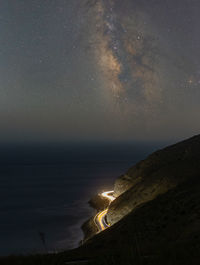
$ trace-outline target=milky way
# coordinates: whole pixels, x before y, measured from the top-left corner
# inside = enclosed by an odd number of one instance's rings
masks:
[[[94,26],[93,31],[93,40],[96,60],[101,70],[102,78],[104,81],[105,93],[107,97],[112,100],[128,107],[134,109],[141,107],[143,108],[151,105],[160,104],[162,96],[162,90],[159,78],[159,61],[157,55],[156,43],[153,36],[152,30],[147,23],[142,14],[135,11],[133,15],[129,16],[120,12],[117,8],[116,1],[110,0],[102,0],[100,1],[88,1],[86,5],[91,5]],[[146,31],[151,30],[151,32]]]
[[[200,1],[192,0],[75,0],[68,1],[36,0],[2,0],[0,11],[0,27],[1,31],[0,52],[0,141],[11,139],[57,141],[76,139],[103,140],[117,139],[121,140],[146,139],[168,139],[173,136],[183,138],[199,133],[200,127],[199,118],[200,106],[199,102],[200,96],[200,36],[199,32],[200,22]]]

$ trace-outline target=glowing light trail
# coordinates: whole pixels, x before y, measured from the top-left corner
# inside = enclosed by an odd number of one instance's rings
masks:
[[[102,196],[109,199],[111,201],[115,200],[115,198],[112,194],[115,192],[113,191],[106,191],[108,192],[104,192],[100,195]]]
[[[106,215],[108,211],[108,208],[100,212],[94,217],[94,221],[97,226],[99,230],[99,232],[104,230],[110,226],[107,222],[105,218],[106,218]],[[108,191],[106,192],[101,193],[101,196],[106,198],[110,200],[110,204],[115,198],[113,195],[114,191]]]

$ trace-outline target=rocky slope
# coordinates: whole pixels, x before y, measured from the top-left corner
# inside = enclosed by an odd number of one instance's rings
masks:
[[[126,174],[117,179],[114,189],[115,195],[118,196],[116,200],[111,203],[107,217],[109,223],[113,224],[141,205],[151,200],[155,199],[158,195],[166,193],[169,190],[174,188],[179,184],[195,176],[198,176],[200,171],[200,136],[194,136],[194,137],[156,152],[151,155],[144,160],[138,163],[127,171]]]
[[[83,257],[86,255],[97,259],[102,256],[108,256],[112,255],[115,260],[115,264],[126,264],[127,255],[129,255],[129,261],[136,262],[132,264],[172,264],[176,265],[181,264],[199,264],[200,260],[200,176],[195,176],[163,194],[157,196],[155,199],[143,204],[130,213],[104,232],[97,235],[90,240],[81,249]]]
[[[101,195],[98,194],[94,196],[88,201],[90,202],[88,202],[90,206],[96,210],[98,211],[96,212],[98,212],[105,209],[109,206],[110,202],[110,200],[106,198],[101,196]]]

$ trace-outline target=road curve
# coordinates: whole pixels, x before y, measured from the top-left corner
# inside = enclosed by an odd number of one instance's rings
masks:
[[[97,226],[99,230],[99,232],[103,231],[104,230],[110,226],[107,222],[106,219],[106,215],[108,211],[108,208],[100,212],[94,217],[94,221]],[[108,192],[104,192],[100,194],[101,196],[106,198],[110,200],[110,204],[115,198],[113,195],[113,191],[106,191]]]
[[[101,197],[102,196],[109,199],[110,201],[110,202],[116,199],[115,198],[113,195],[114,191],[108,191],[106,192],[101,193]]]

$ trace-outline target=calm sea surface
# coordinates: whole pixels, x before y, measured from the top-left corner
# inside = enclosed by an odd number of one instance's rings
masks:
[[[41,236],[45,242],[48,251],[58,251],[77,246],[82,237],[81,225],[94,211],[88,206],[87,202],[91,196],[101,191],[112,189],[115,178],[122,174],[131,166],[138,161],[144,158],[153,151],[165,145],[160,143],[155,144],[134,143],[112,144],[105,143],[99,144],[79,144],[54,145],[35,145],[23,146],[17,145],[7,146],[5,145],[0,147],[0,255],[17,254],[27,254],[45,251]]]

